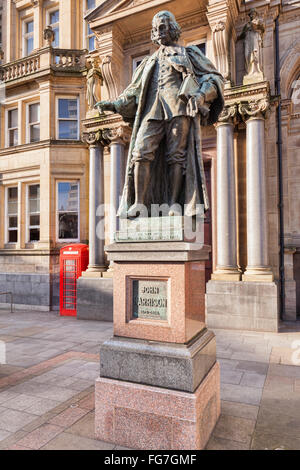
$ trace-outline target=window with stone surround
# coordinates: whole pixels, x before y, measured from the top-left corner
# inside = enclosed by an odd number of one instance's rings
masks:
[[[23,21],[23,56],[27,56],[33,51],[34,47],[34,22],[32,18]]]
[[[7,125],[6,142],[6,146],[9,147],[17,146],[18,144],[18,109],[16,108],[14,109],[7,110]]]
[[[79,116],[79,103],[78,98],[57,98],[57,138],[62,139],[79,140],[79,124],[78,120]]]
[[[40,141],[40,103],[33,103],[27,105],[27,143],[31,143]]]
[[[137,57],[133,57],[132,60],[132,73],[134,73],[134,72],[141,63],[142,61],[148,54],[144,54],[142,55],[141,55]]]
[[[89,23],[85,20],[85,27],[84,25],[85,33],[85,42],[84,47],[89,50],[87,51],[91,51],[95,50],[95,45],[96,47],[95,40],[95,36],[93,32],[90,27]],[[95,0],[86,0],[86,6],[84,14],[85,15],[91,10],[96,7],[95,6]]]
[[[6,215],[7,213],[6,220],[6,228],[7,226],[6,241],[8,243],[18,243],[18,187],[8,187],[6,190]]]
[[[79,182],[65,182],[57,182],[57,239],[59,242],[66,241],[79,241]]]
[[[51,26],[54,33],[54,41],[52,42],[52,46],[58,48],[59,46],[59,9],[54,9],[56,10],[50,10],[46,11],[46,20],[47,26]]]
[[[27,228],[28,226],[27,233],[27,242],[34,242],[39,241],[40,237],[40,185],[38,184],[27,185]]]

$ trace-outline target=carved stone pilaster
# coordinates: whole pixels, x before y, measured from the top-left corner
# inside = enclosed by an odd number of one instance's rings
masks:
[[[239,13],[237,7],[237,3],[231,0],[221,0],[217,2],[214,0],[209,0],[207,8],[207,17],[212,33],[212,41],[216,67],[223,75],[226,81],[225,88],[230,88],[232,79],[234,81],[235,73],[235,23]]]
[[[123,35],[119,28],[115,25],[109,25],[96,30],[95,32],[97,39],[97,48],[99,52],[99,56],[101,61],[101,70],[107,90],[108,98],[112,100],[116,99],[123,89],[123,78],[120,72],[123,67]]]
[[[221,72],[226,81],[230,81],[230,68],[229,64],[230,58],[230,53],[229,40],[228,27],[225,22],[221,20],[216,23],[215,24],[212,29],[213,33],[213,46],[217,69]]]

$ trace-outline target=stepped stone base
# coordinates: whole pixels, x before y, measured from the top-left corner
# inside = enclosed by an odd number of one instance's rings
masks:
[[[194,393],[178,391],[128,382],[124,382],[100,377],[96,381],[95,392],[95,435],[97,439],[123,446],[136,449],[159,450],[167,449],[172,450],[200,450],[204,448],[216,424],[220,414],[220,389],[219,366],[217,362]]]
[[[194,392],[216,361],[216,344],[214,332],[204,329],[199,335],[187,344],[180,344],[150,341],[118,337],[114,337],[104,343],[100,349],[100,376],[108,378],[145,384],[184,391]]]

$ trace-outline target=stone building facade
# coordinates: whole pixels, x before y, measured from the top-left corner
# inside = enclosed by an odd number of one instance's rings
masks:
[[[107,266],[103,240],[96,236],[99,225],[93,216],[96,207],[103,202],[117,207],[123,183],[127,149],[131,130],[118,115],[99,116],[92,104],[98,99],[115,99],[130,81],[133,71],[145,55],[151,54],[155,49],[150,39],[151,19],[159,10],[166,9],[174,13],[182,29],[181,45],[195,44],[212,60],[225,79],[225,107],[217,124],[203,130],[203,155],[211,203],[205,226],[205,242],[212,245],[211,261],[207,265],[207,318],[209,326],[277,331],[279,315],[294,321],[300,313],[300,140],[300,44],[299,40],[300,2],[295,0],[192,0],[181,2],[177,0],[121,0],[87,1],[66,0],[58,2],[21,0],[5,2],[2,30],[4,55],[2,69],[5,93],[1,101],[0,199],[0,291],[16,289],[26,282],[31,292],[36,294],[35,284],[45,281],[48,298],[44,303],[48,307],[58,304],[56,295],[58,250],[62,243],[76,240],[60,238],[58,232],[64,232],[59,216],[69,211],[58,206],[59,183],[76,183],[79,196],[77,241],[90,241],[90,266],[84,277],[91,284],[102,285],[100,293],[108,290],[113,268]],[[70,97],[70,107],[77,98],[78,139],[60,139],[57,132],[64,117],[59,118],[59,98]],[[40,239],[31,243],[28,217],[29,185],[40,184]],[[40,99],[40,138],[38,142],[26,142],[27,134],[36,121],[28,122],[28,105]],[[105,223],[100,225],[106,241],[111,241],[116,225],[116,217],[112,213],[105,216]],[[29,55],[24,50],[31,34],[26,24],[28,18],[33,18],[33,48]],[[59,44],[54,44],[48,25],[59,29]],[[16,139],[13,119],[17,119],[18,137],[13,146],[7,145],[8,135]],[[22,290],[17,303],[34,304]],[[9,216],[15,224],[17,215],[17,233],[10,235]],[[13,208],[17,197],[17,212],[8,214],[8,203]],[[59,8],[59,17],[49,14]],[[62,195],[68,188],[61,186]],[[17,115],[8,111],[18,109]]]
[[[1,118],[0,181],[0,292],[12,292],[15,305],[47,310],[58,307],[59,265],[59,248],[68,242],[87,241],[88,209],[88,154],[86,144],[81,141],[81,122],[86,112],[86,57],[89,44],[87,25],[83,18],[88,8],[87,2],[63,1],[3,1],[2,6]],[[5,297],[1,296],[0,302],[5,302]]]

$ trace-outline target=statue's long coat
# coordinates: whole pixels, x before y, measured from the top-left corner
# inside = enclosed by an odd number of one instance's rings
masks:
[[[152,56],[146,57],[135,71],[131,83],[119,97],[115,103],[116,111],[121,114],[124,120],[134,124],[129,150],[124,187],[118,215],[126,218],[126,212],[134,202],[134,187],[132,155],[138,130],[142,119],[146,101],[148,88],[151,84],[151,79],[157,57],[157,51]],[[209,202],[207,193],[201,149],[201,139],[200,116],[198,115],[192,119],[193,123],[190,129],[187,153],[184,188],[181,203],[185,205],[185,215],[192,216],[209,208]],[[207,80],[214,82],[218,91],[218,98],[211,104],[209,116],[204,123],[203,119],[201,125],[209,125],[216,122],[224,104],[223,97],[223,78],[206,56],[195,46],[180,47],[181,53],[170,57],[173,67],[184,74],[193,73],[200,85]],[[147,205],[168,203],[168,190],[169,186],[167,177],[168,167],[163,156],[164,141],[162,141],[157,157],[152,164],[151,179]]]

